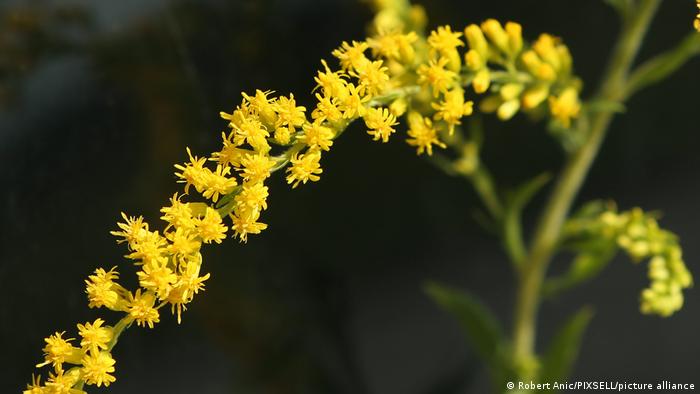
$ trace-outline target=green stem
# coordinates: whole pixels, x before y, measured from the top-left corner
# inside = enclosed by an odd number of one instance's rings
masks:
[[[491,176],[487,169],[480,164],[475,171],[470,175],[468,177],[477,193],[493,218],[499,223],[503,216],[503,207],[497,193]]]
[[[613,116],[612,112],[598,112],[593,115],[587,139],[580,149],[570,156],[544,209],[536,228],[530,250],[519,278],[513,324],[513,355],[516,366],[520,366],[523,375],[532,374],[535,357],[535,341],[536,319],[542,284],[547,268],[556,248],[564,221],[575,198],[599,150]],[[615,101],[623,98],[624,89],[629,71],[646,31],[661,0],[643,0],[624,26],[613,54],[598,95],[598,99]]]

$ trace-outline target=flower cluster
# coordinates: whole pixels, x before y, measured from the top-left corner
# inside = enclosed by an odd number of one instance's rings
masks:
[[[43,349],[45,356],[45,361],[36,366],[52,365],[53,370],[44,386],[41,385],[40,377],[34,378],[32,383],[25,392],[30,394],[51,393],[65,393],[78,394],[84,391],[73,387],[80,382],[98,386],[108,386],[116,380],[113,374],[115,361],[110,353],[114,337],[113,327],[104,326],[104,321],[98,318],[92,323],[78,324],[77,327],[81,340],[78,347],[73,345],[74,338],[64,338],[65,332],[58,332],[45,339],[46,345]],[[75,365],[65,371],[64,364]]]
[[[696,4],[698,9],[698,13],[694,21],[694,27],[699,33],[700,31],[700,0],[697,0],[697,2]]]
[[[571,120],[578,117],[581,108],[579,97],[581,83],[572,73],[572,60],[569,50],[558,38],[548,34],[541,34],[531,46],[523,42],[520,24],[508,22],[504,25],[490,18],[479,26],[474,24],[467,27],[464,32],[470,49],[465,55],[467,72],[465,76],[471,83],[476,93],[491,92],[480,104],[481,110],[485,112],[495,112],[501,120],[511,119],[520,109],[532,114],[540,114],[548,110],[551,117],[567,129],[571,124]]]
[[[602,206],[594,202],[583,208],[584,212],[591,207],[598,207],[602,209],[592,208],[592,215],[577,215],[567,222],[567,238],[575,240],[585,245],[589,245],[588,249],[596,249],[595,245],[601,243],[622,249],[636,262],[649,260],[648,273],[650,286],[642,291],[640,308],[642,313],[669,316],[681,308],[684,300],[682,290],[692,286],[693,279],[682,258],[682,252],[676,236],[672,233],[659,227],[658,222],[654,215],[646,213],[639,208],[619,213],[613,204]]]
[[[221,117],[228,122],[228,130],[222,134],[222,148],[207,157],[197,157],[187,148],[188,162],[175,165],[177,181],[183,185],[182,194],[176,193],[161,210],[165,228],[154,231],[143,218],[122,214],[123,220],[112,234],[129,249],[125,256],[137,266],[138,289],[131,291],[120,284],[118,269],[98,269],[85,281],[89,307],[107,309],[123,313],[123,318],[112,328],[101,319],[78,326],[82,347],[75,347],[59,332],[46,339],[45,361],[38,366],[52,365],[53,371],[44,385],[36,378],[24,393],[82,393],[83,385],[108,385],[114,381],[114,361],[110,352],[119,334],[133,323],[152,328],[160,321],[160,309],[168,304],[179,322],[186,307],[203,287],[210,274],[202,274],[202,245],[222,242],[229,233],[243,242],[267,228],[260,220],[262,212],[267,209],[268,187],[265,183],[272,173],[286,168],[286,181],[293,187],[320,180],[322,156],[329,152],[335,140],[353,121],[361,119],[373,140],[387,143],[395,133],[400,117],[407,123],[407,143],[416,148],[418,154],[432,155],[434,148],[446,148],[444,138],[451,136],[464,117],[473,113],[473,102],[466,98],[469,84],[476,93],[492,92],[480,105],[484,108],[494,107],[501,119],[509,119],[521,108],[532,112],[548,105],[550,115],[566,126],[579,112],[578,85],[571,74],[571,57],[561,41],[544,34],[531,47],[523,41],[520,25],[510,22],[503,27],[495,20],[487,20],[481,26],[471,25],[463,33],[446,26],[437,28],[426,37],[419,32],[406,30],[391,14],[375,19],[376,34],[364,41],[343,42],[332,54],[340,66],[333,70],[325,60],[315,77],[315,104],[311,110],[299,105],[293,94],[276,96],[274,92],[258,90],[251,94],[242,93],[243,99],[230,113],[221,112]],[[462,166],[474,168],[474,143],[466,143],[465,154],[472,158]],[[416,26],[422,24],[420,8],[412,8],[410,13]],[[465,46],[464,36],[470,48],[465,54],[460,52]],[[64,371],[63,363],[77,366]]]
[[[618,213],[611,210],[604,213],[599,217],[604,226],[604,232],[614,237],[619,247],[626,251],[634,261],[649,259],[648,276],[651,282],[650,286],[641,292],[641,312],[647,314],[657,314],[661,316],[669,316],[681,308],[684,300],[682,290],[692,286],[692,277],[682,258],[682,252],[676,236],[670,232],[660,228],[657,221],[652,215],[645,214],[639,207],[626,212]]]

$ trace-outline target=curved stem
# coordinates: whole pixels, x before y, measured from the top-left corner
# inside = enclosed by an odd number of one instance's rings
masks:
[[[530,250],[519,278],[513,325],[513,350],[514,362],[521,367],[532,366],[535,359],[535,341],[536,319],[542,284],[549,263],[555,251],[563,223],[576,196],[599,150],[613,116],[612,112],[597,112],[592,120],[587,139],[580,149],[570,156],[542,213],[534,234]],[[612,100],[622,100],[628,74],[646,31],[661,0],[643,0],[624,26],[614,51],[597,99]],[[532,369],[526,367],[527,373],[532,373]]]

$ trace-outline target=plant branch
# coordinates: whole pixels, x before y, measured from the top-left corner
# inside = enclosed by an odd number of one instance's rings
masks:
[[[577,194],[599,150],[613,116],[608,110],[594,113],[585,143],[570,156],[542,213],[535,231],[531,247],[520,276],[514,315],[513,338],[513,351],[514,361],[524,375],[532,374],[536,366],[534,349],[535,343],[536,316],[540,297],[542,284],[547,268],[556,248],[564,221]],[[661,0],[643,0],[632,12],[624,25],[596,99],[615,101],[622,99],[629,71],[653,16]]]

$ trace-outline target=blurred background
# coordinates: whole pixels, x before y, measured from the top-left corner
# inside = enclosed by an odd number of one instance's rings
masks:
[[[57,330],[76,334],[75,325],[106,313],[87,309],[83,281],[95,268],[118,265],[125,279],[135,276],[110,234],[121,211],[144,216],[158,228],[159,209],[177,189],[172,165],[186,160],[185,146],[202,156],[217,149],[225,122],[219,119],[219,110],[231,111],[240,101],[240,93],[269,88],[281,94],[291,93],[310,108],[314,73],[343,40],[362,39],[372,14],[366,4],[350,0],[217,0],[29,1],[3,0],[0,4],[0,178],[4,180],[0,200],[0,392],[17,392],[28,382],[42,356],[43,338]],[[509,327],[513,298],[513,277],[497,240],[482,230],[473,216],[479,202],[465,180],[447,177],[417,156],[398,133],[389,144],[372,143],[361,125],[353,125],[325,160],[322,180],[291,191],[277,175],[271,182],[270,208],[263,216],[270,229],[243,245],[233,240],[205,249],[205,269],[212,274],[205,293],[192,303],[180,326],[166,313],[154,330],[130,328],[115,351],[117,383],[91,392],[132,393],[281,393],[424,394],[479,393],[488,390],[488,378],[451,317],[436,307],[421,290],[426,280],[437,280],[479,295]],[[700,278],[700,141],[698,111],[700,84],[697,58],[665,82],[641,92],[628,103],[627,113],[618,116],[578,201],[611,197],[625,210],[634,206],[663,211],[662,225],[680,235],[689,268]],[[696,362],[700,347],[700,294],[688,290],[685,308],[667,320],[638,313],[638,292],[647,285],[646,268],[619,255],[597,279],[543,306],[540,317],[540,343],[545,343],[560,322],[585,303],[595,306],[596,315],[587,333],[574,378],[652,382],[668,380],[700,384]],[[546,31],[563,37],[574,55],[576,72],[585,80],[584,96],[592,95],[619,26],[615,13],[601,1],[514,0],[485,2],[434,0],[421,2],[427,10],[431,28],[445,23],[460,28],[488,17],[521,22],[528,39]],[[520,116],[505,124],[487,118],[484,158],[502,187],[512,187],[542,171],[559,167],[563,157],[555,141],[538,125]],[[695,1],[664,1],[640,55],[644,59],[675,44],[691,30]]]

